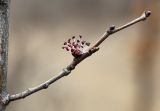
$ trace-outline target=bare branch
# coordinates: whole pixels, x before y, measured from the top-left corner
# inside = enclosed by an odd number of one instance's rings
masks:
[[[53,83],[63,77],[66,76],[71,73],[71,72],[75,67],[75,66],[81,62],[83,60],[95,52],[99,50],[99,48],[95,48],[91,50],[84,54],[79,58],[73,60],[70,65],[69,64],[66,68],[62,69],[62,71],[58,74],[54,76],[50,79],[43,83],[37,86],[32,88],[28,88],[28,89],[20,93],[14,95],[10,95],[7,101],[6,100],[6,104],[8,104],[7,102],[16,101],[14,100],[22,99],[30,95],[43,89],[47,89],[49,85]]]
[[[135,19],[132,21],[120,27],[116,28],[114,25],[110,27],[107,31],[108,32],[105,32],[101,39],[97,41],[97,43],[92,47],[97,47],[107,38],[111,35],[117,32],[126,28],[139,22],[142,21],[146,20],[151,14],[151,11],[145,11],[141,16],[136,19]]]
[[[28,88],[28,89],[22,92],[17,94],[9,95],[6,100],[3,99],[4,104],[6,104],[6,106],[9,102],[25,98],[26,97],[43,89],[49,88],[47,87],[50,85],[61,78],[70,74],[72,70],[74,70],[77,65],[82,61],[93,54],[94,53],[99,50],[98,46],[109,36],[119,31],[128,27],[141,21],[143,21],[147,19],[147,17],[149,17],[151,13],[150,11],[145,11],[147,12],[144,12],[141,16],[134,20],[118,28],[115,28],[115,26],[111,26],[108,30],[106,33],[105,31],[105,33],[100,40],[96,41],[98,42],[90,48],[89,48],[87,52],[81,55],[80,57],[74,58],[72,62],[58,74],[53,77],[47,81],[37,86],[32,88]]]
[[[49,85],[53,83],[57,80],[63,77],[63,76],[67,76],[71,71],[70,71],[65,68],[66,69],[64,69],[58,74],[53,77],[47,81],[37,86],[32,88],[28,88],[28,89],[20,93],[14,95],[10,95],[9,98],[10,101],[12,101],[25,98],[26,97],[40,90],[48,88]]]

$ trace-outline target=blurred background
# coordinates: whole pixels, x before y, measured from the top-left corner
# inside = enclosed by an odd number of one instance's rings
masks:
[[[73,36],[82,35],[85,40],[95,43],[107,29],[112,24],[120,26],[141,15],[144,10],[152,10],[152,16],[146,21],[133,26],[111,36],[100,46],[100,50],[92,56],[81,63],[76,68],[69,76],[63,78],[52,85],[47,89],[34,94],[24,99],[12,103],[7,107],[7,111],[78,111],[156,111],[160,111],[160,49],[160,40],[159,36],[160,28],[160,22],[157,21],[160,19],[160,0],[78,0],[13,0],[11,3],[10,30],[9,61],[8,89],[11,94],[14,94],[35,86],[47,80],[59,72],[63,68],[67,66],[72,60],[72,56],[61,48],[64,41]]]

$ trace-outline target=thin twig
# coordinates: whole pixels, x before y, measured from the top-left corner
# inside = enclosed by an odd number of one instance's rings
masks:
[[[20,93],[12,95],[10,95],[8,99],[9,99],[9,102],[24,98],[30,95],[43,89],[47,89],[49,85],[53,83],[63,77],[66,76],[71,73],[71,72],[77,64],[81,62],[81,61],[89,56],[95,52],[98,51],[98,48],[95,48],[92,50],[88,53],[88,52],[84,54],[79,58],[78,59],[74,59],[72,63],[65,68],[63,69],[62,70],[60,73],[54,76],[45,82],[37,86],[32,88],[28,88],[28,89]]]
[[[141,16],[134,20],[118,28],[115,28],[115,26],[111,26],[108,30],[102,37],[101,39],[100,37],[100,41],[99,39],[96,44],[91,47],[88,51],[81,56],[77,58],[74,58],[72,62],[58,74],[54,76],[50,79],[43,83],[37,86],[32,88],[28,88],[28,89],[22,92],[16,94],[10,95],[8,96],[6,100],[3,100],[3,101],[6,106],[9,102],[21,99],[26,97],[43,89],[49,88],[48,87],[48,86],[61,78],[70,74],[72,70],[74,70],[75,67],[82,61],[93,54],[94,53],[99,50],[98,46],[109,36],[119,31],[128,27],[141,21],[143,21],[147,19],[150,16],[151,12],[149,11],[145,11],[147,12],[144,12]]]
[[[132,21],[122,26],[117,28],[113,25],[110,27],[109,28],[107,31],[108,32],[105,32],[103,36],[102,36],[100,40],[96,41],[98,42],[92,47],[97,47],[107,38],[111,35],[117,32],[126,28],[139,22],[142,21],[146,20],[151,14],[151,11],[145,11],[141,16],[136,19],[135,19]]]

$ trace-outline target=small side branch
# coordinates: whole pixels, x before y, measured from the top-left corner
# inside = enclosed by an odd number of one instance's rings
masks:
[[[152,13],[149,11],[145,11],[147,12],[144,12],[141,16],[134,20],[120,27],[116,28],[115,26],[111,26],[105,34],[90,48],[89,48],[87,52],[83,54],[79,57],[78,58],[74,58],[72,62],[58,74],[53,77],[45,82],[37,86],[32,88],[28,88],[28,89],[22,92],[17,94],[9,95],[5,98],[3,98],[3,102],[6,106],[9,102],[17,100],[22,99],[41,90],[44,89],[49,88],[47,87],[63,77],[68,75],[70,74],[72,70],[74,70],[77,65],[85,59],[90,56],[94,53],[98,51],[99,50],[98,46],[108,37],[113,34],[121,30],[126,28],[139,22],[142,21],[146,20],[150,15]]]
[[[151,11],[145,11],[141,16],[126,24],[117,28],[113,25],[110,27],[109,28],[107,31],[108,32],[105,32],[103,36],[102,36],[100,40],[96,41],[98,42],[92,47],[97,47],[107,38],[111,35],[126,28],[137,23],[145,20],[151,15]]]

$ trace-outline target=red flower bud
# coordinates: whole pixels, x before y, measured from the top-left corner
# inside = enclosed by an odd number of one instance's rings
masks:
[[[80,40],[83,38],[81,37],[83,36],[79,35],[79,39],[76,39],[74,35],[70,40],[69,38],[67,42],[64,42],[64,47],[61,48],[67,50],[65,51],[70,51],[72,55],[76,58],[80,57],[84,52],[85,54],[84,49],[85,47],[90,45],[90,43],[85,41]]]

